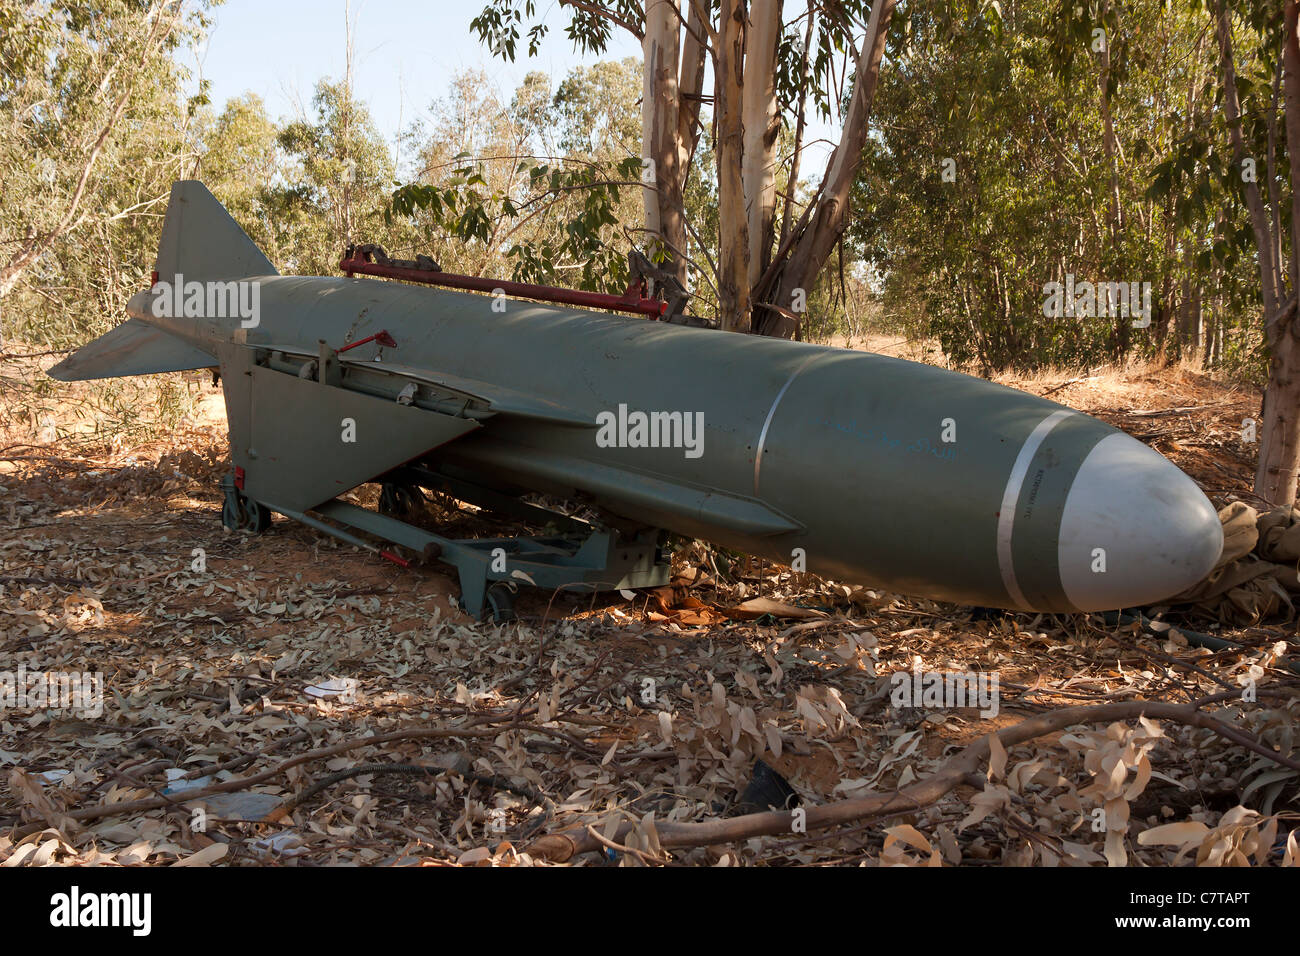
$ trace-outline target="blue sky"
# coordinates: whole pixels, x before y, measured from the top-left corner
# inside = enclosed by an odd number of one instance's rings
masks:
[[[555,0],[539,0],[538,6],[551,30],[536,58],[528,59],[524,43],[514,64],[493,58],[470,31],[469,22],[482,8],[484,0],[351,0],[351,14],[355,23],[354,86],[359,97],[367,103],[381,131],[391,143],[400,129],[427,113],[429,103],[444,95],[452,75],[465,69],[484,68],[497,88],[508,95],[530,70],[546,71],[556,82],[575,66],[589,64],[601,58],[640,57],[640,46],[632,35],[616,27],[605,57],[579,55],[563,32],[568,16]],[[273,117],[296,117],[300,105],[308,109],[315,82],[323,76],[342,78],[346,57],[345,0],[229,0],[212,11],[214,23],[205,47],[196,51],[197,61],[187,64],[211,83],[210,95],[217,110],[230,98],[251,90],[262,97]],[[810,145],[804,164],[805,176],[819,174],[831,147]],[[810,126],[809,135],[838,138],[835,130],[817,122]]]
[[[514,64],[493,58],[470,31],[469,23],[482,7],[482,0],[352,0],[351,13],[355,23],[354,83],[357,93],[368,105],[381,131],[390,140],[414,119],[427,114],[429,103],[443,95],[453,74],[466,69],[484,68],[497,87],[508,94],[530,69],[547,72],[558,80],[575,65],[593,63],[598,57],[579,55],[562,31],[568,17],[554,0],[544,0],[539,4],[553,30],[536,59],[521,56]],[[230,0],[212,12],[215,21],[205,48],[197,51],[198,63],[189,63],[211,82],[210,96],[218,109],[230,98],[250,90],[264,98],[273,117],[296,116],[299,102],[308,109],[315,81],[324,76],[342,78],[346,57],[345,2],[341,0]],[[640,46],[627,31],[616,30],[607,58],[640,55]]]

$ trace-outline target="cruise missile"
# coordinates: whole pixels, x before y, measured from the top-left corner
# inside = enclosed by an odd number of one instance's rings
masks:
[[[1202,581],[1219,559],[1223,536],[1215,510],[1196,484],[1159,453],[1097,419],[1035,396],[952,371],[864,352],[695,327],[678,322],[525,301],[512,284],[441,274],[430,259],[417,264],[437,287],[356,276],[282,276],[201,183],[188,180],[174,185],[162,232],[154,287],[131,298],[126,321],[49,371],[63,381],[211,368],[220,373],[228,415],[232,472],[225,480],[224,522],[231,528],[263,532],[276,512],[404,564],[436,559],[457,568],[466,610],[508,616],[511,592],[522,585],[587,591],[660,585],[668,580],[667,533],[696,538],[848,583],[949,602],[1041,612],[1095,611],[1149,605]],[[416,515],[424,490],[435,490],[539,530],[532,536],[458,539],[441,536]],[[339,498],[367,482],[382,485],[377,512]],[[627,308],[654,317],[662,307],[641,301]],[[383,273],[421,281],[418,269]],[[351,272],[366,272],[359,257],[343,265]]]

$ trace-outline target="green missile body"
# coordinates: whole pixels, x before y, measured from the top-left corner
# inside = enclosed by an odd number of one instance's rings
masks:
[[[159,253],[160,285],[131,299],[128,321],[50,371],[63,380],[219,366],[225,384],[232,458],[248,498],[275,512],[303,514],[411,462],[499,496],[538,492],[587,502],[610,520],[672,531],[857,584],[958,603],[1052,612],[1103,610],[1156,603],[1197,583],[1214,567],[1223,545],[1215,509],[1193,481],[1160,455],[1111,426],[1052,402],[963,374],[867,353],[369,279],[280,276],[200,183],[183,182],[174,187]],[[214,284],[218,306],[245,291],[260,313],[211,307]],[[385,331],[396,343],[343,347]]]

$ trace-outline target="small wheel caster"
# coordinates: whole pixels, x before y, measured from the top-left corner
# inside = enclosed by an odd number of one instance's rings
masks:
[[[222,514],[222,523],[225,528],[232,531],[237,531],[244,519],[243,507],[237,496],[228,495],[223,499]]]
[[[512,582],[498,581],[491,584],[487,589],[485,596],[487,608],[491,611],[493,622],[497,624],[509,623],[516,619],[514,608],[514,598],[517,587]]]
[[[260,503],[249,499],[245,499],[244,516],[245,520],[238,530],[259,534],[263,533],[271,526],[272,518],[270,510]]]
[[[232,531],[239,531],[260,534],[270,527],[272,519],[270,510],[265,506],[253,500],[234,487],[233,482],[223,479],[222,485],[225,493],[222,510],[222,525]]]
[[[384,483],[381,488],[379,503],[379,513],[398,518],[407,518],[415,514],[424,501],[423,496],[417,488],[410,485],[391,483]]]

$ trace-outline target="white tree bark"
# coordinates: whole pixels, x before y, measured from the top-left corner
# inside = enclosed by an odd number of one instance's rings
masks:
[[[745,3],[741,0],[722,0],[718,36],[715,53],[715,105],[717,117],[717,166],[719,189],[719,248],[718,275],[719,311],[722,328],[733,331],[749,331],[751,327],[749,264],[749,240],[742,171],[744,163],[743,94]]]
[[[700,132],[699,119],[707,53],[708,30],[702,18],[700,5],[684,0],[689,10],[687,14],[687,29],[683,31],[679,87],[678,129],[679,167],[684,179],[693,159]]]
[[[742,96],[743,160],[742,176],[748,227],[748,284],[752,289],[770,262],[776,202],[775,185],[776,148],[780,127],[778,116],[775,77],[777,48],[782,31],[782,0],[751,0],[748,25],[745,35],[744,83]]]
[[[644,187],[643,196],[646,229],[658,233],[664,231],[667,218],[663,194],[676,177],[679,157],[676,140],[678,124],[678,37],[680,24],[676,10],[676,0],[646,0],[645,29],[642,42],[644,62],[642,112]]]

